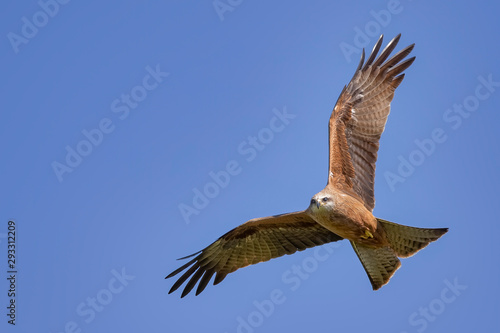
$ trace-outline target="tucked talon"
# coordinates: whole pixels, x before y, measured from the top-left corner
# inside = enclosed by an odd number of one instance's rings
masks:
[[[373,234],[368,230],[365,230],[365,234],[362,236],[360,237],[364,239],[369,239],[374,238]]]

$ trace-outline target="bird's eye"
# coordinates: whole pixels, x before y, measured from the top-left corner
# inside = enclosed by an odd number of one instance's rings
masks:
[[[322,200],[324,202],[326,202],[330,199],[327,197],[323,197]]]
[[[312,205],[316,204],[316,200],[315,199],[311,199],[311,205]]]

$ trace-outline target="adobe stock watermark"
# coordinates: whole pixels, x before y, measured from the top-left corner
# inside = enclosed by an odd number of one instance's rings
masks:
[[[73,146],[65,145],[66,155],[63,161],[54,160],[51,164],[53,171],[59,182],[63,181],[65,175],[73,172],[83,161],[87,157],[104,141],[105,136],[110,134],[115,130],[117,121],[113,121],[111,118],[103,117],[94,128],[88,129],[83,129],[81,132],[83,138]],[[131,88],[128,93],[122,93],[120,97],[113,100],[110,105],[111,112],[121,121],[128,118],[132,110],[137,109],[141,102],[145,100],[149,93],[157,88],[170,74],[166,72],[161,71],[159,63],[153,68],[147,65],[145,68],[146,73],[142,79],[141,83]]]
[[[232,178],[240,174],[243,169],[242,163],[235,159],[226,162],[224,170],[214,171],[210,171],[208,174],[210,181],[199,187],[192,188],[193,196],[189,204],[181,202],[178,207],[185,223],[189,224],[193,215],[199,215],[201,211],[207,207],[210,202],[220,194],[221,190],[227,188]],[[269,121],[268,126],[261,129],[255,135],[251,135],[237,145],[237,151],[244,162],[248,163],[254,161],[258,154],[262,151],[274,140],[275,136],[284,130],[296,116],[288,112],[285,105],[282,110],[275,108],[272,111],[273,115]]]
[[[416,311],[410,314],[408,320],[409,325],[414,328],[416,332],[421,333],[427,329],[431,323],[436,321],[439,316],[453,303],[457,300],[457,299],[468,286],[459,283],[457,277],[455,277],[452,283],[447,278],[443,282],[445,286],[440,292],[439,296],[429,301],[428,305],[419,307],[418,311]],[[407,331],[401,331],[401,333],[410,333]]]
[[[61,5],[65,5],[69,3],[70,0],[41,0],[37,2],[40,9],[28,17],[26,16],[21,17],[22,24],[20,30],[20,34],[10,31],[6,36],[10,43],[13,50],[16,54],[20,52],[20,46],[28,44],[30,40],[37,36],[39,30],[46,26],[50,20],[54,18],[59,12]]]
[[[243,3],[243,0],[214,0],[212,3],[213,7],[219,18],[221,22],[224,21],[226,13],[230,13],[232,12]]]
[[[298,290],[304,281],[308,280],[312,274],[318,270],[320,263],[327,261],[331,256],[335,249],[340,247],[342,243],[336,242],[332,242],[314,248],[313,254],[305,258],[299,264],[294,264],[281,275],[281,280],[283,287],[274,289],[269,293],[269,297],[263,300],[254,300],[252,304],[252,309],[248,314],[241,316],[237,316],[236,320],[237,324],[235,331],[238,333],[253,333],[264,324],[266,320],[274,314],[277,306],[284,304],[288,300],[287,293],[294,292]]]
[[[125,272],[125,268],[122,268],[121,271],[111,270],[111,277],[105,287],[93,294],[77,305],[75,311],[77,316],[79,317],[77,321],[72,320],[65,323],[64,328],[56,333],[81,333],[83,324],[89,324],[94,321],[97,315],[103,312],[118,295],[123,292],[125,288],[129,285],[129,282],[134,280],[136,276],[129,275]]]
[[[397,184],[403,183],[415,172],[416,168],[422,165],[437,149],[438,145],[442,144],[447,141],[448,137],[446,133],[446,129],[457,130],[461,127],[464,120],[469,118],[473,113],[479,109],[481,102],[488,100],[500,85],[500,81],[494,81],[490,73],[486,78],[482,75],[477,77],[478,83],[474,90],[474,93],[465,97],[461,103],[454,103],[453,106],[444,111],[442,118],[448,127],[437,127],[432,130],[429,137],[421,140],[417,139],[414,141],[416,148],[411,151],[407,156],[399,155],[398,158],[399,163],[394,171],[385,171],[384,176],[385,180],[392,192],[394,192]]]
[[[404,8],[400,0],[389,0],[386,4],[386,8],[378,10],[370,10],[370,15],[372,18],[361,29],[358,25],[353,28],[355,34],[352,43],[342,42],[339,45],[340,49],[348,63],[359,58],[363,49],[372,43],[372,39],[378,39],[380,36],[383,28],[387,27],[391,22],[394,16],[400,14]]]

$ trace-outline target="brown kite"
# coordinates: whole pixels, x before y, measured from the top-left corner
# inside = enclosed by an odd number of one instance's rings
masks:
[[[240,268],[327,243],[344,239],[349,240],[360,260],[375,291],[386,284],[401,264],[398,257],[409,257],[440,237],[447,232],[447,228],[432,229],[404,226],[374,217],[372,213],[375,203],[374,192],[375,167],[380,138],[386,123],[395,89],[399,86],[404,77],[403,71],[413,63],[415,57],[404,60],[413,49],[414,43],[389,58],[400,38],[398,34],[377,57],[383,39],[381,35],[366,63],[364,49],[359,64],[351,81],[342,91],[334,108],[329,121],[329,164],[328,181],[326,187],[311,199],[309,207],[303,211],[250,220],[228,232],[203,250],[182,259],[195,257],[166,277],[169,278],[187,269],[171,288],[169,294],[176,290],[189,279],[180,297],[187,295],[197,284],[196,295],[202,292],[214,274],[214,285],[218,284],[229,274]]]

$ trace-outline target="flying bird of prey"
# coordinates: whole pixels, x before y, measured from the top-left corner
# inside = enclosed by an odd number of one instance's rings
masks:
[[[430,229],[405,226],[377,218],[372,213],[375,203],[374,192],[375,167],[380,138],[386,123],[395,89],[400,85],[404,77],[402,73],[413,63],[415,57],[404,60],[412,51],[414,43],[389,58],[400,38],[398,34],[377,57],[384,37],[379,38],[366,62],[363,49],[361,59],[352,79],[343,89],[333,109],[329,122],[329,165],[327,186],[313,197],[307,210],[250,220],[228,232],[203,250],[181,259],[194,257],[184,265],[167,276],[168,279],[187,269],[173,285],[169,293],[176,290],[189,279],[180,297],[186,296],[197,284],[196,295],[202,292],[215,274],[214,285],[218,284],[229,274],[240,268],[327,243],[345,239],[349,240],[364,268],[375,291],[386,284],[401,264],[399,259],[411,256],[447,232],[447,228]]]

